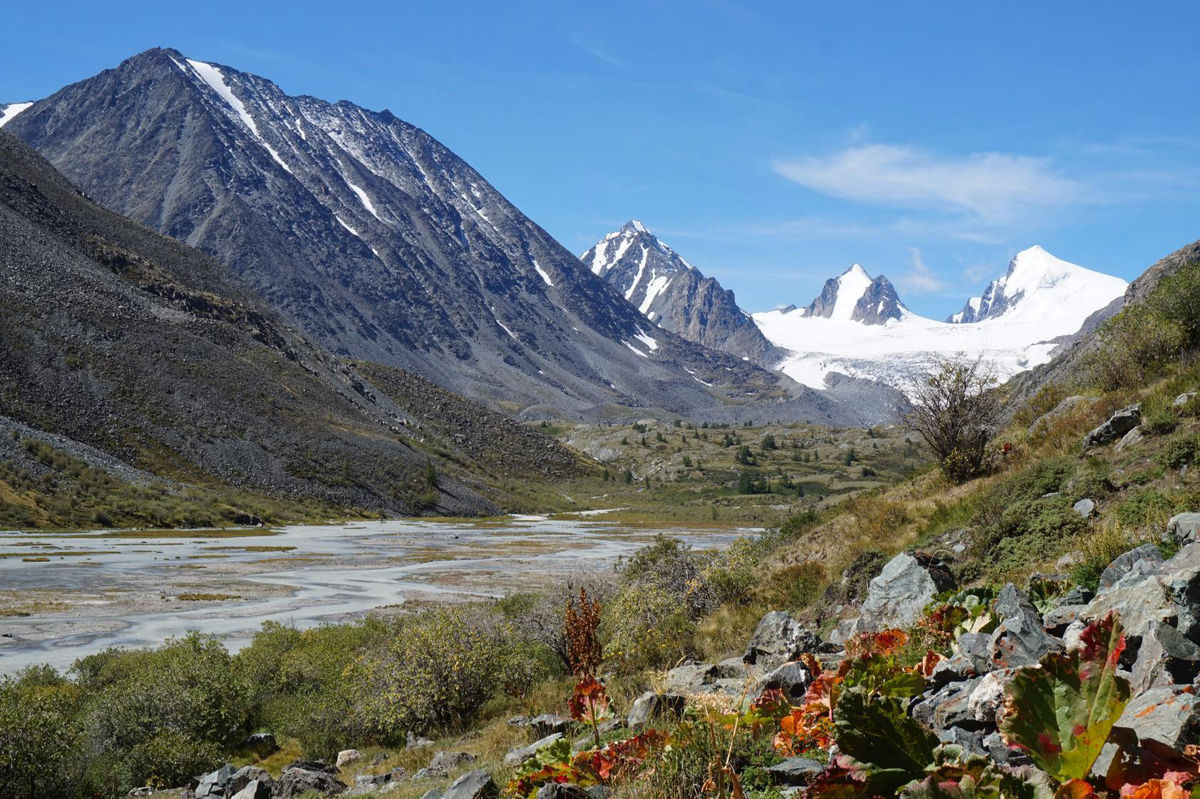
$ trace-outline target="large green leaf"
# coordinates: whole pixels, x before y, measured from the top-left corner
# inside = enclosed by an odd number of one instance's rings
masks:
[[[1089,625],[1082,634],[1083,647],[1067,654],[1051,653],[1042,658],[1040,666],[1021,669],[1014,677],[1007,690],[1005,715],[1000,730],[1007,742],[1027,750],[1037,765],[1060,782],[1086,777],[1130,696],[1129,683],[1116,674],[1119,657],[1125,645],[1120,623],[1110,614],[1106,619]]]
[[[868,693],[861,685],[843,691],[833,714],[836,743],[842,753],[854,759],[863,769],[873,790],[883,795],[892,795],[900,786],[924,775],[926,767],[933,762],[935,749],[939,742],[935,735],[906,713],[907,700],[898,697]]]

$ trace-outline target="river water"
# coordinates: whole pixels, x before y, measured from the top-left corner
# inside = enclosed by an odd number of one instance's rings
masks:
[[[143,534],[101,532],[70,534],[0,532],[0,675],[43,662],[64,670],[77,658],[111,647],[151,647],[192,630],[219,636],[232,651],[244,646],[265,620],[303,627],[358,617],[372,609],[401,603],[462,601],[536,589],[573,573],[604,568],[649,542],[661,531],[624,527],[579,514],[567,519],[530,516],[474,521],[399,520],[285,527],[278,530]],[[725,548],[736,536],[759,531],[663,530],[698,549]]]

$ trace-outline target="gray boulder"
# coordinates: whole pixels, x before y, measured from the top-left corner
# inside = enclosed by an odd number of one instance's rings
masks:
[[[226,791],[231,794],[239,793],[252,782],[257,782],[266,786],[269,790],[274,788],[274,779],[263,769],[249,764],[233,774],[226,786]]]
[[[257,780],[252,780],[235,793],[231,794],[231,799],[272,799],[273,794],[274,782],[268,782]]]
[[[805,652],[816,654],[821,645],[820,639],[816,634],[802,626],[785,611],[771,611],[763,616],[748,644],[742,660],[748,664],[758,665],[766,669],[773,669],[782,664],[796,659]]]
[[[954,581],[948,569],[941,562],[924,555],[901,553],[886,564],[881,573],[870,581],[866,598],[854,627],[854,632],[876,632],[891,628],[908,628],[915,623],[934,596],[953,587]]]
[[[554,743],[563,738],[562,733],[554,733],[526,746],[514,749],[507,753],[502,763],[507,767],[519,767],[535,757],[539,750]]]
[[[497,785],[486,771],[474,770],[461,775],[442,792],[442,799],[491,799],[499,796],[499,790]]]
[[[1159,622],[1151,625],[1141,640],[1132,670],[1131,685],[1135,695],[1154,687],[1192,683],[1200,672],[1200,646],[1185,637],[1173,627]]]
[[[572,719],[554,714],[542,714],[529,720],[529,725],[540,738],[556,732],[566,734],[570,731],[573,724]]]
[[[1085,498],[1075,502],[1072,509],[1084,518],[1091,518],[1096,513],[1096,505],[1094,501],[1089,498]]]
[[[285,768],[275,787],[274,794],[275,799],[296,799],[311,793],[323,796],[332,796],[346,791],[348,786],[332,774],[324,770],[310,770],[293,767]]]
[[[446,776],[452,770],[477,760],[476,755],[465,752],[438,751],[434,755],[427,767],[422,770],[425,776]]]
[[[988,653],[991,664],[994,668],[1010,668],[1036,664],[1042,656],[1052,651],[1062,651],[1063,643],[1044,630],[1042,618],[1031,601],[1010,582],[1002,589],[995,602],[994,612],[999,622],[988,643]]]
[[[1061,637],[1067,628],[1073,623],[1085,615],[1088,607],[1086,604],[1063,604],[1053,608],[1047,612],[1043,618],[1043,628],[1052,634]]]
[[[783,664],[765,676],[762,681],[762,689],[771,689],[780,690],[794,706],[800,704],[813,680],[813,676],[801,662],[792,662]]]
[[[1084,449],[1109,443],[1121,437],[1140,424],[1141,420],[1141,403],[1119,409],[1108,420],[1085,435],[1083,441]]]
[[[1100,577],[1098,594],[1111,588],[1119,581],[1135,571],[1141,574],[1147,574],[1164,561],[1162,554],[1154,544],[1148,543],[1119,555],[1105,568]]]
[[[1160,566],[1158,570],[1159,580],[1165,594],[1176,615],[1176,627],[1186,637],[1193,641],[1200,643],[1200,544],[1191,544],[1184,547],[1175,555]]]
[[[227,764],[214,771],[201,776],[194,792],[195,799],[224,799],[230,781],[237,771],[232,765]]]
[[[406,733],[406,744],[405,748],[409,750],[427,747],[434,745],[434,741],[415,734],[411,730]],[[527,725],[529,720],[524,717],[517,717],[523,724]],[[514,723],[515,719],[510,719],[507,723],[511,726],[520,726]]]
[[[821,763],[811,759],[802,757],[792,757],[765,769],[775,785],[787,785],[800,786],[807,785],[815,776],[823,771],[824,767]]]
[[[683,695],[671,694],[660,694],[653,692],[648,692],[641,695],[633,704],[627,717],[627,725],[630,730],[641,730],[653,724],[656,720],[670,716],[677,718],[681,716],[686,705],[686,699]]]
[[[1178,408],[1184,406],[1196,396],[1197,396],[1197,392],[1186,392],[1177,396],[1174,400],[1172,404],[1173,407]]]
[[[1200,513],[1194,512],[1186,512],[1175,515],[1169,520],[1166,530],[1167,534],[1171,537],[1181,546],[1185,546],[1189,544],[1200,542]]]
[[[1135,445],[1146,439],[1143,431],[1143,427],[1140,425],[1126,432],[1115,445],[1114,450],[1118,452]]]

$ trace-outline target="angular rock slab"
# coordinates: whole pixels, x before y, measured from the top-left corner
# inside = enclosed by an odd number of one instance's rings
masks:
[[[1106,421],[1085,435],[1083,439],[1083,448],[1088,448],[1103,445],[1122,437],[1141,423],[1141,405],[1138,403],[1118,410]]]
[[[486,771],[480,770],[475,770],[463,774],[442,792],[442,799],[492,799],[499,796],[499,790],[497,785]]]
[[[988,654],[993,668],[1008,668],[1035,665],[1046,653],[1063,650],[1063,642],[1045,632],[1041,616],[1028,598],[1010,582],[1002,589],[995,602],[994,613],[1000,622],[988,641]]]
[[[886,564],[881,573],[870,581],[867,595],[853,629],[854,633],[877,632],[892,628],[907,628],[915,624],[934,596],[953,587],[954,581],[948,569],[939,561],[925,556],[901,553]]]
[[[1200,542],[1200,513],[1194,512],[1185,512],[1173,516],[1167,524],[1166,533],[1176,541],[1181,547]]]

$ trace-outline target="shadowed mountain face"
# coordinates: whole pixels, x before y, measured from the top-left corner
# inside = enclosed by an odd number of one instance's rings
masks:
[[[723,288],[715,279],[705,276],[649,231],[641,222],[634,220],[604,238],[580,257],[594,274],[604,278],[654,323],[691,341],[745,358],[769,369],[783,355],[766,340],[748,315],[738,307],[734,293]]]
[[[29,147],[0,130],[0,415],[82,444],[149,472],[186,482],[214,483],[395,513],[436,512],[466,514],[497,511],[496,506],[462,481],[471,475],[435,459],[439,474],[433,487],[426,467],[429,448],[449,451],[494,473],[562,475],[579,468],[573,455],[544,437],[490,410],[448,395],[417,377],[376,366],[362,372],[312,345],[251,293],[229,281],[222,266],[205,255],[91,203]],[[479,459],[485,437],[495,453],[507,451],[506,468]]]
[[[729,354],[709,350],[652,325],[625,299],[507,201],[466,163],[421,130],[385,112],[371,112],[349,103],[288,96],[268,80],[156,48],[34,104],[7,122],[5,129],[33,145],[71,180],[102,204],[227,262],[247,285],[332,353],[411,369],[454,391],[496,402],[511,411],[598,418],[621,406],[697,415],[728,413],[731,405],[786,399],[787,417],[825,421],[852,418],[827,400]]]

